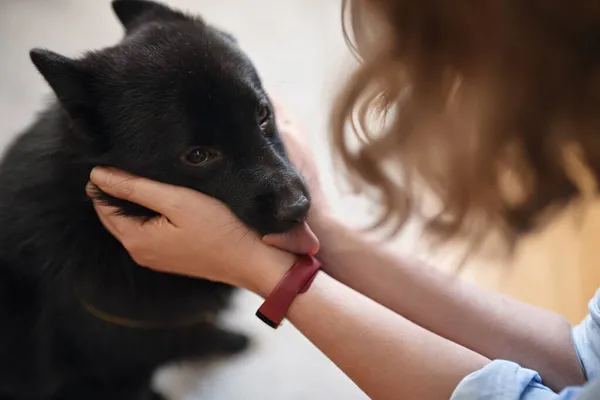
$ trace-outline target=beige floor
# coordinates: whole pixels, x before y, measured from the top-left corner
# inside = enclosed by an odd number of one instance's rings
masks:
[[[314,151],[322,167],[329,193],[336,203],[339,215],[353,222],[361,222],[366,212],[362,201],[341,195],[334,189],[325,140],[329,104],[351,60],[340,35],[339,0],[171,0],[167,2],[202,14],[210,21],[234,33],[254,60],[268,87],[285,99],[309,127],[314,137]],[[305,339],[289,323],[275,333],[261,325],[252,315],[259,299],[244,293],[238,300],[238,306],[226,320],[252,333],[256,343],[255,350],[239,359],[211,366],[171,368],[157,378],[157,383],[175,399],[339,399],[356,400],[367,398]],[[84,50],[112,43],[119,38],[120,28],[111,13],[108,0],[0,0],[0,147],[30,121],[35,111],[41,107],[47,89],[28,61],[27,50],[38,45],[73,56]],[[585,302],[600,284],[600,269],[596,268],[597,246],[600,229],[600,210],[596,207],[584,212],[570,212],[542,234],[526,243],[509,270],[507,261],[474,260],[471,264],[482,268],[468,268],[464,277],[486,286],[499,289],[536,304],[561,312],[575,323],[585,312]],[[443,267],[451,267],[460,257],[460,251],[432,253],[420,246],[418,232],[410,230],[394,244],[398,249],[431,259]]]

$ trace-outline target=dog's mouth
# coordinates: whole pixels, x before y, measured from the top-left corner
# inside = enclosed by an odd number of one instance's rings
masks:
[[[291,230],[284,233],[276,234],[268,234],[263,237],[263,242],[289,252],[302,255],[314,255],[318,253],[320,244],[318,239],[305,220],[295,225]]]

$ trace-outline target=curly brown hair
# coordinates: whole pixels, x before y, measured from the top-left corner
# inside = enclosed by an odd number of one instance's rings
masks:
[[[596,0],[575,0],[568,3],[543,0],[345,0],[343,10],[346,37],[362,60],[338,99],[333,116],[333,131],[335,148],[349,171],[365,187],[375,188],[386,209],[379,223],[394,220],[400,224],[420,208],[420,194],[433,193],[440,206],[426,217],[427,227],[433,232],[448,238],[461,234],[481,234],[493,227],[501,227],[511,234],[531,231],[549,205],[564,204],[580,191],[578,180],[565,166],[565,149],[579,148],[579,158],[596,176],[600,171],[600,2]],[[350,130],[361,139],[356,150]]]

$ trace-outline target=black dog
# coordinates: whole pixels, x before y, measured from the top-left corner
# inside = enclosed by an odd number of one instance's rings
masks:
[[[186,186],[223,200],[247,227],[261,234],[286,232],[305,218],[310,202],[304,183],[287,159],[274,122],[271,106],[254,68],[230,36],[194,18],[152,2],[137,0],[116,0],[112,6],[127,32],[121,43],[75,60],[44,50],[33,50],[30,56],[59,99],[9,148],[0,169],[0,399],[105,400],[157,398],[148,385],[154,369],[175,360],[237,353],[247,346],[246,336],[220,329],[210,318],[226,307],[233,288],[220,284],[159,273],[137,266],[118,242],[102,227],[85,192],[89,173],[94,165],[110,165],[163,182]],[[108,198],[127,215],[152,217],[150,210]]]

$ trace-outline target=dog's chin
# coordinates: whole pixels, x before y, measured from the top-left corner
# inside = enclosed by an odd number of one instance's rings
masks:
[[[259,222],[252,222],[250,221],[245,224],[262,237],[269,235],[283,235],[299,231],[297,230],[305,225],[304,221],[300,222],[292,221],[279,221],[277,220],[265,221],[264,218]]]
[[[248,227],[262,237],[262,236],[274,234],[283,234],[288,232],[292,230],[299,223],[295,222],[284,222],[278,221],[274,219],[266,219],[262,216],[251,217],[241,216],[241,221]]]

